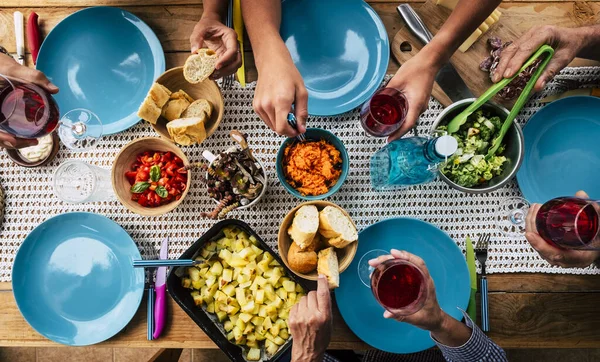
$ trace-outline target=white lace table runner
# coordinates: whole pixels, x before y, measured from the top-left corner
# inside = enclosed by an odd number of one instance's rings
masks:
[[[369,175],[369,157],[386,142],[380,139],[366,138],[359,124],[358,110],[334,117],[310,117],[310,126],[328,129],[334,133],[344,142],[351,159],[350,173],[343,187],[329,200],[344,208],[350,213],[360,229],[387,218],[402,216],[421,219],[439,227],[449,234],[463,251],[465,236],[475,237],[483,232],[492,233],[487,272],[491,273],[514,272],[532,272],[590,274],[599,274],[600,270],[593,267],[582,269],[564,269],[551,266],[539,257],[524,238],[515,240],[504,237],[496,230],[492,217],[499,201],[512,196],[521,196],[515,181],[503,188],[485,195],[464,194],[451,188],[441,181],[392,192],[377,192],[371,189]],[[123,227],[137,243],[144,258],[155,258],[163,236],[170,235],[170,258],[176,258],[216,222],[199,217],[202,211],[211,211],[214,205],[199,182],[195,179],[186,198],[178,208],[162,217],[148,218],[131,213],[117,201],[73,205],[63,203],[54,196],[51,185],[52,173],[59,164],[69,159],[77,159],[109,169],[117,153],[124,145],[136,138],[156,135],[149,125],[143,122],[128,131],[104,138],[96,150],[88,154],[71,153],[63,148],[49,166],[31,169],[22,168],[13,163],[4,152],[0,152],[0,183],[6,192],[6,205],[4,222],[0,230],[0,281],[10,281],[13,259],[21,243],[34,228],[48,218],[65,212],[80,211],[94,212],[107,216]],[[268,169],[269,183],[266,196],[257,206],[249,210],[233,212],[228,216],[246,221],[272,248],[276,249],[279,224],[288,211],[301,202],[286,192],[277,180],[274,164],[277,151],[283,139],[270,131],[252,110],[254,83],[243,89],[236,83],[235,88],[224,92],[226,108],[224,118],[217,132],[200,146],[184,147],[184,151],[190,160],[200,160],[202,150],[207,149],[216,152],[233,144],[228,131],[237,128],[249,135],[249,142]],[[600,68],[568,68],[559,77],[565,79],[575,79],[583,85],[600,83]],[[428,131],[443,107],[433,99],[426,113],[422,115],[419,127],[421,135]],[[543,105],[536,100],[558,90],[553,82],[543,95],[538,95],[524,107],[517,121],[523,123]]]

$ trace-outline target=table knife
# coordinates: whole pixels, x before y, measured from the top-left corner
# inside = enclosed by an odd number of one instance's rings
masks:
[[[24,64],[24,17],[22,13],[17,10],[14,14],[14,20],[15,32],[16,44],[17,62],[22,65]]]
[[[41,37],[41,33],[39,27],[38,20],[38,16],[34,11],[28,16],[27,29],[27,37],[29,46],[32,56],[33,64],[35,65],[37,61],[37,57],[42,43]]]
[[[474,98],[473,94],[467,86],[454,67],[449,61],[441,67],[436,76],[435,80],[447,96],[454,102],[467,98]],[[397,11],[403,19],[406,25],[416,38],[420,40],[423,44],[427,44],[432,40],[433,36],[418,15],[409,4],[402,4],[397,7]]]
[[[161,334],[165,325],[166,313],[166,285],[167,267],[163,266],[157,269],[155,287],[156,296],[154,313],[154,328],[153,339],[157,339]],[[161,260],[168,259],[168,244],[169,238],[167,237],[162,243],[159,256]]]
[[[469,302],[467,312],[472,321],[476,322],[476,302],[477,282],[477,278],[475,260],[475,256],[472,241],[468,236],[466,239],[466,260],[468,268],[470,278],[470,282],[471,290]]]

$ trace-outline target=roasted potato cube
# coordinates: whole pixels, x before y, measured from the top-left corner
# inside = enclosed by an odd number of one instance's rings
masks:
[[[235,237],[238,233],[237,229],[236,229],[232,227],[226,227],[222,230],[226,238],[235,238]]]
[[[266,330],[270,330],[268,329],[272,328],[272,323],[270,318],[264,318],[262,325]]]
[[[249,334],[254,332],[255,326],[253,324],[249,323],[248,323],[243,331],[244,336],[245,335],[249,335]]]
[[[192,284],[192,280],[189,278],[182,278],[182,286],[185,288],[191,289],[193,288]]]
[[[247,313],[253,313],[255,306],[255,302],[252,300],[251,300],[246,303],[246,304],[242,306],[241,311]]]
[[[234,325],[230,320],[224,322],[223,327],[225,330],[225,331],[229,332],[233,329]]]
[[[224,280],[227,282],[231,282],[233,279],[233,270],[231,269],[223,269],[222,276],[223,280]]]
[[[237,287],[236,290],[236,298],[240,306],[242,306],[246,305],[247,301],[245,296],[245,292],[243,288],[239,287]]]
[[[284,344],[285,342],[285,340],[278,336],[275,336],[273,341],[276,345],[280,346]]]
[[[222,249],[219,253],[219,258],[225,261],[229,264],[229,263],[232,258],[232,253],[227,249]]]
[[[251,323],[255,325],[262,325],[263,321],[264,323],[264,318],[259,316],[256,316],[252,318]]]
[[[287,329],[281,329],[279,335],[282,339],[287,340],[289,337],[289,333]]]
[[[252,245],[250,246],[256,255],[259,256],[264,252],[261,248],[255,245]]]
[[[228,305],[227,308],[227,314],[231,316],[237,314],[239,312],[240,308],[236,306],[232,305]]]
[[[248,261],[236,255],[233,255],[229,262],[227,263],[231,266],[235,268],[240,268],[246,266],[248,263]]]
[[[254,255],[254,253],[251,247],[245,247],[245,248],[241,250],[238,254],[239,257],[245,259],[249,261],[250,260],[250,256]]]
[[[263,254],[263,260],[265,260],[269,263],[273,261],[274,259],[273,257],[270,253],[266,252],[264,253]]]
[[[286,300],[288,296],[286,291],[283,287],[278,289],[277,289],[276,293],[282,300]]]
[[[265,305],[261,305],[259,309],[259,316],[265,318],[263,317],[267,317],[267,306]]]
[[[192,281],[196,281],[201,279],[200,270],[194,267],[188,267],[187,270],[187,272],[190,277]]]
[[[232,331],[227,334],[227,338],[229,341],[233,341],[235,338],[233,331]]]
[[[249,337],[255,335],[247,335],[246,338],[246,346],[252,349],[253,348],[259,348],[258,342],[255,340],[251,340],[253,341],[248,340]]]
[[[289,293],[295,292],[296,284],[292,281],[287,280],[282,282],[283,288]]]
[[[260,272],[264,274],[270,271],[269,267],[270,268],[268,264],[269,264],[269,262],[265,260],[264,260],[257,263],[257,267]],[[268,254],[266,253],[262,254],[264,255]]]
[[[193,291],[192,293],[191,291],[191,295],[195,304],[195,305],[200,306],[202,305],[203,298],[202,297],[197,291]]]
[[[238,318],[235,324],[235,327],[239,328],[241,332],[242,331],[245,329],[246,325],[246,323],[240,318]]]
[[[215,276],[211,276],[206,279],[206,284],[208,287],[212,287],[216,282],[217,281]]]
[[[219,311],[216,313],[218,318],[219,322],[223,322],[226,318],[227,317],[227,313],[222,311]]]
[[[263,304],[265,296],[265,291],[261,289],[262,290],[257,290],[255,298],[255,302],[259,304]]]
[[[269,330],[270,333],[274,336],[278,336],[280,331],[280,328],[276,323],[272,325],[272,326]]]
[[[214,301],[213,303],[209,303],[206,308],[207,312],[211,313],[215,313],[215,306]]]
[[[209,271],[212,275],[216,276],[220,276],[222,274],[223,270],[222,264],[218,261],[216,261],[212,266]]]
[[[253,316],[251,314],[245,313],[240,313],[239,315],[239,319],[243,321],[244,323],[248,323],[252,318]]]
[[[223,293],[227,294],[226,295],[231,297],[232,296],[235,294],[235,286],[231,284],[228,284],[222,288]]]
[[[261,350],[257,348],[250,348],[250,349],[247,355],[247,360],[252,361],[259,361],[261,358]]]
[[[198,280],[194,280],[192,281],[192,285],[193,289],[200,290],[202,286],[204,286],[206,283],[204,279],[200,279]]]
[[[254,235],[251,235],[248,237],[249,241],[251,241],[254,245],[258,245],[258,241]]]
[[[265,285],[265,294],[267,298],[271,301],[274,301],[276,297],[276,295],[273,286],[269,284]]]
[[[236,341],[241,339],[242,337],[242,335],[243,329],[241,328],[236,324],[232,331],[234,335],[234,338]],[[238,321],[239,323],[239,320]]]
[[[296,284],[295,289],[296,293],[303,293],[304,291],[301,285],[300,284]],[[299,300],[299,297],[298,298]]]
[[[279,348],[279,346],[273,342],[269,340],[266,340],[265,343],[265,347],[267,354],[271,356],[276,354]]]
[[[251,286],[252,285],[252,281],[246,281],[248,282],[240,283],[239,286],[240,287],[244,289],[249,289]]]

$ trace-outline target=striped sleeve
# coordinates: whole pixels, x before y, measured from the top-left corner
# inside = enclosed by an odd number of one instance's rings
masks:
[[[449,362],[503,362],[507,361],[506,355],[503,349],[496,344],[480,330],[469,317],[467,313],[462,311],[465,318],[465,324],[473,330],[470,338],[464,345],[457,347],[452,347],[444,345],[432,338],[442,352],[445,358]]]

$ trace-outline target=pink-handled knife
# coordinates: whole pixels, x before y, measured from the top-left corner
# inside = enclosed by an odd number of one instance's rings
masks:
[[[155,286],[156,297],[155,302],[155,310],[154,308],[155,316],[154,321],[155,327],[153,335],[153,338],[156,339],[160,336],[164,328],[166,317],[166,285],[167,267],[159,267],[157,270]],[[162,243],[159,256],[163,260],[168,259],[168,243],[169,239],[168,236]]]

